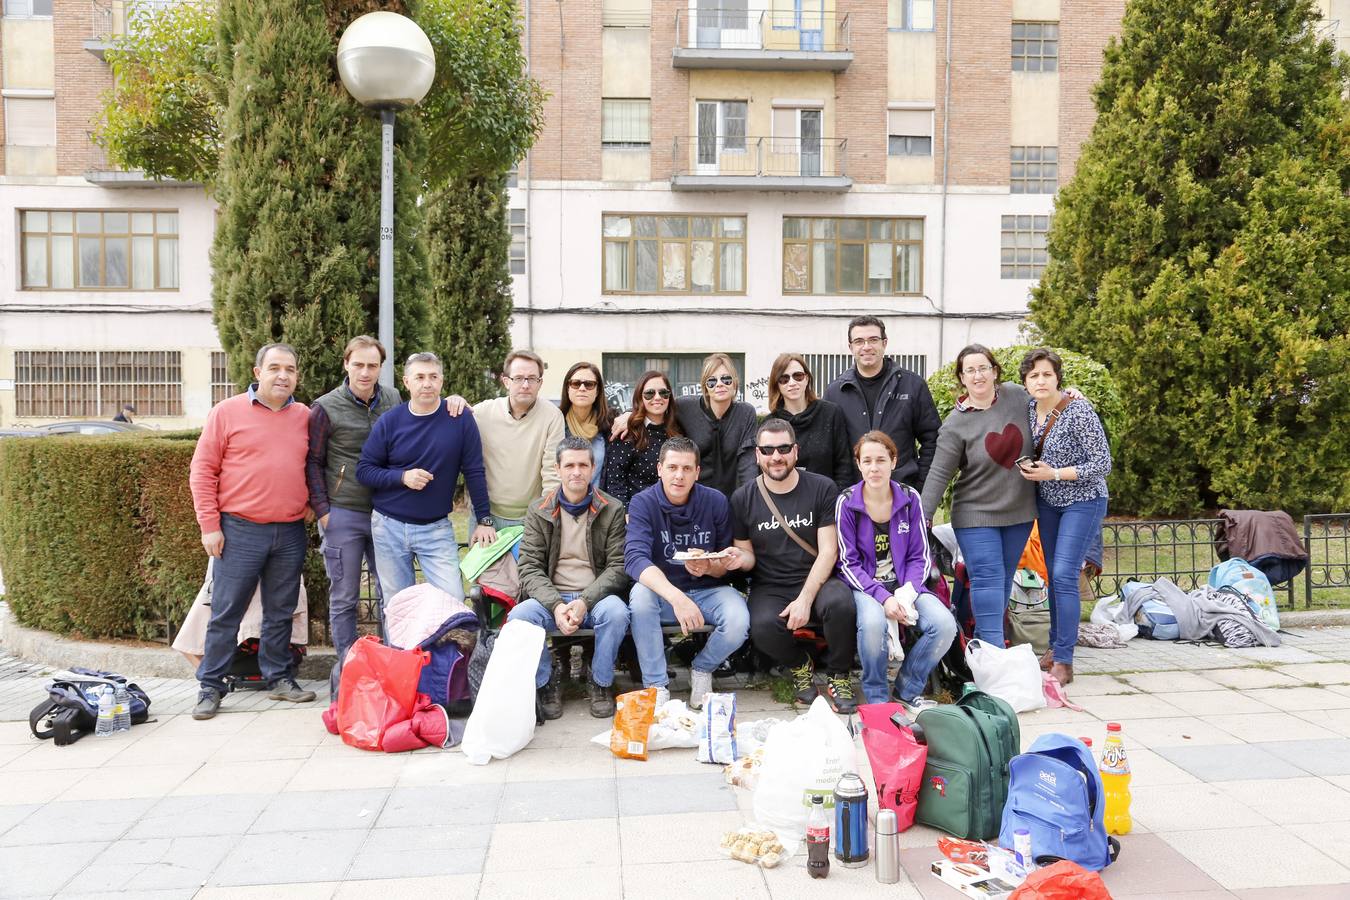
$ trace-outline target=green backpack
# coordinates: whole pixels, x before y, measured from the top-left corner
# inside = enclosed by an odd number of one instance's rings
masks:
[[[919,792],[916,821],[965,839],[992,840],[998,835],[1008,789],[1010,760],[1020,752],[1020,732],[1015,712],[1004,700],[973,690],[955,703],[922,710],[916,720],[927,742],[928,755]]]

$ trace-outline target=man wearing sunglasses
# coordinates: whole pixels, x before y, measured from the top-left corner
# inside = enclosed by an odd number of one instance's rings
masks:
[[[817,695],[812,658],[795,632],[815,622],[827,643],[822,658],[827,674],[823,692],[837,713],[851,713],[857,709],[850,674],[856,648],[856,607],[849,587],[832,576],[837,558],[837,531],[835,521],[836,484],[829,477],[796,468],[797,450],[795,434],[790,424],[770,417],[756,432],[756,457],[761,476],[736,490],[731,499],[734,542],[726,568],[751,572],[749,599],[751,641],[757,650],[791,671],[797,701],[808,705]]]
[[[822,397],[843,409],[850,447],[854,446],[862,435],[872,430],[880,430],[890,436],[898,448],[898,460],[892,478],[920,491],[935,454],[941,421],[927,384],[922,377],[886,357],[887,338],[884,322],[873,316],[858,316],[849,321],[848,347],[856,365],[841,373],[826,389]]]

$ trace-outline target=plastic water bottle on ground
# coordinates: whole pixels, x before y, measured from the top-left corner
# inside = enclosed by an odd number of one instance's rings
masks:
[[[114,731],[129,731],[131,727],[131,698],[125,684],[119,683],[114,691]]]
[[[99,693],[95,734],[97,736],[104,736],[112,734],[114,730],[114,711],[115,701],[112,687],[105,685]]]
[[[1131,798],[1130,789],[1131,774],[1122,738],[1121,727],[1118,723],[1108,723],[1106,740],[1102,753],[1099,769],[1105,793],[1105,827],[1108,834],[1121,835],[1129,833],[1132,828],[1130,809]]]

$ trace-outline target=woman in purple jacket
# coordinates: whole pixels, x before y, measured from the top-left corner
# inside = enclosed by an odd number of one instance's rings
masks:
[[[888,648],[887,619],[920,629],[921,635],[904,660],[894,686],[895,697],[915,711],[936,704],[922,695],[930,675],[955,638],[958,626],[948,607],[925,588],[930,566],[924,516],[919,494],[910,487],[890,480],[899,456],[893,440],[880,430],[864,433],[853,450],[863,480],[842,493],[835,506],[839,548],[837,574],[853,589],[857,613],[858,647],[862,668],[862,690],[867,703],[882,703],[892,698],[887,681]]]

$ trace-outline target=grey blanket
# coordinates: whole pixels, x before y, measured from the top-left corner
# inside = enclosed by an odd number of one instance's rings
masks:
[[[1246,609],[1240,610],[1213,596],[1219,592],[1210,586],[1201,586],[1189,592],[1183,591],[1167,577],[1161,577],[1154,582],[1152,588],[1158,598],[1167,604],[1178,620],[1180,640],[1200,641],[1221,638],[1217,631],[1222,622],[1233,622],[1250,631],[1258,642],[1265,646],[1278,646],[1282,643],[1278,634]],[[1136,591],[1131,600],[1141,601],[1147,590]]]

